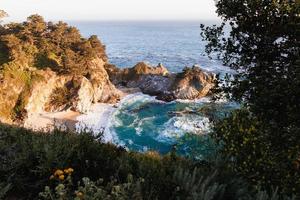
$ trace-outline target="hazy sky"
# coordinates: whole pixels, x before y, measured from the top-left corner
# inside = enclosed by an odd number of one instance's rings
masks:
[[[212,19],[216,19],[214,0],[0,0],[0,8],[6,11],[10,16],[8,21],[25,20],[28,15],[36,13],[43,15],[48,20],[161,20],[191,20]]]

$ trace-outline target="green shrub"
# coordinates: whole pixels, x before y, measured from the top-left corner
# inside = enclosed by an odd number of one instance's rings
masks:
[[[50,107],[58,108],[62,106],[68,107],[70,103],[71,97],[70,91],[65,87],[57,87],[59,88],[55,88],[50,97],[50,99],[46,106],[45,110],[49,111],[51,110]]]
[[[103,178],[103,182],[99,186],[95,183],[97,188],[105,188],[106,194],[111,194],[111,189],[106,188],[117,186],[124,187],[125,196],[133,194],[140,186],[140,193],[143,199],[195,199],[206,196],[211,196],[207,199],[238,199],[242,196],[247,196],[252,197],[255,193],[251,190],[249,190],[250,186],[221,165],[217,165],[210,161],[204,162],[197,162],[178,157],[174,153],[164,156],[151,152],[144,154],[126,151],[122,148],[109,144],[103,144],[99,139],[100,135],[96,137],[88,133],[77,134],[55,130],[50,133],[34,132],[21,128],[0,125],[0,156],[1,160],[0,171],[0,181],[5,185],[10,185],[6,196],[24,199],[36,199],[39,192],[43,191],[44,187],[48,185],[52,195],[57,184],[48,178],[58,169],[63,169],[71,167],[75,170],[72,176],[73,183],[81,181],[83,177],[87,177],[93,182]],[[134,187],[128,190],[128,176],[132,176]],[[75,186],[71,188],[74,191],[79,189]],[[138,180],[144,180],[141,184]]]
[[[299,145],[291,145],[284,149],[276,145],[270,136],[273,132],[263,122],[259,120],[248,111],[246,110],[236,110],[232,115],[217,123],[216,124],[213,135],[222,147],[223,157],[230,157],[228,164],[233,170],[247,179],[258,187],[270,190],[273,187],[279,187],[280,191],[283,191],[288,194],[295,193],[299,195],[300,187],[299,153]]]

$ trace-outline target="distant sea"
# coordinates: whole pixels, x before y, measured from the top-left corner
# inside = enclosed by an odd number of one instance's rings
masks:
[[[85,37],[96,34],[105,45],[110,62],[120,67],[133,67],[137,62],[144,61],[156,66],[160,62],[172,72],[179,72],[186,66],[192,66],[197,64],[209,71],[217,72],[221,72],[225,70],[221,63],[216,60],[210,60],[204,53],[205,45],[200,36],[201,31],[200,26],[201,23],[210,25],[214,24],[218,22],[206,21],[129,21],[93,22],[83,21],[79,22],[71,21],[70,24],[78,28]]]
[[[215,148],[208,136],[211,128],[210,121],[210,115],[206,112],[202,113],[200,109],[209,110],[216,110],[216,114],[220,116],[236,106],[228,102],[211,103],[208,98],[192,101],[175,101],[167,103],[159,101],[152,97],[139,93],[128,96],[119,103],[117,108],[112,109],[106,109],[106,106],[99,108],[99,112],[89,114],[82,117],[86,123],[91,124],[92,130],[100,130],[104,128],[104,140],[123,146],[127,149],[141,152],[150,151],[157,151],[163,154],[170,152],[175,146],[178,153],[182,155],[200,159],[209,155],[213,152]],[[137,62],[144,61],[156,66],[160,62],[172,72],[179,72],[186,66],[192,66],[196,64],[209,71],[217,73],[223,73],[229,70],[217,60],[210,60],[205,54],[205,45],[200,36],[200,23],[213,24],[213,22],[207,22],[195,21],[183,22],[168,21],[164,22],[69,22],[69,24],[77,27],[85,37],[92,35],[97,35],[106,47],[110,63],[114,64],[121,68],[134,66]],[[105,117],[105,128],[102,122],[103,114]]]

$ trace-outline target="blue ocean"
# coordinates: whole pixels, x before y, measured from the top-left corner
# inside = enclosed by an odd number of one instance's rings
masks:
[[[129,150],[144,152],[147,151],[155,151],[165,154],[173,150],[182,155],[195,158],[203,158],[213,153],[216,147],[209,137],[212,125],[211,122],[215,117],[221,117],[237,106],[233,103],[224,101],[213,103],[207,98],[191,101],[182,101],[180,100],[168,103],[162,102],[157,100],[153,97],[139,93],[128,96],[119,103],[118,107],[107,120],[109,125],[106,128],[109,132],[112,142],[122,146]],[[160,62],[172,72],[180,72],[184,67],[189,66],[198,65],[205,70],[223,74],[230,71],[227,67],[223,66],[221,62],[215,59],[209,59],[205,54],[205,43],[200,36],[200,23],[213,24],[213,22],[203,22],[199,21],[179,22],[172,21],[168,22],[68,22],[77,27],[85,37],[92,35],[97,35],[106,46],[106,50],[109,58],[110,63],[122,68],[134,66],[138,62],[143,61],[155,66]]]
[[[132,67],[138,62],[144,61],[156,66],[160,62],[172,72],[179,72],[186,66],[192,66],[196,64],[209,71],[220,72],[226,70],[218,60],[210,60],[205,54],[205,42],[201,40],[200,33],[201,32],[200,25],[201,23],[210,25],[213,24],[218,24],[217,22],[207,21],[178,21],[167,21],[163,22],[157,21],[119,22],[114,21],[110,22],[70,22],[70,24],[75,26],[80,29],[81,33],[86,37],[93,35],[97,35],[106,46],[106,49],[110,62],[120,67]]]

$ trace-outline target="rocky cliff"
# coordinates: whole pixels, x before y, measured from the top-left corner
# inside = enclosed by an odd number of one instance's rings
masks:
[[[105,62],[99,58],[91,60],[88,64],[89,72],[85,76],[61,75],[58,74],[49,69],[43,70],[37,70],[30,72],[35,74],[40,78],[36,81],[32,82],[29,87],[24,81],[21,81],[19,75],[2,77],[0,88],[0,122],[11,123],[16,120],[20,122],[29,117],[37,113],[41,113],[45,111],[52,112],[60,111],[69,109],[83,113],[89,110],[93,103],[101,102],[104,103],[115,103],[120,99],[121,93],[110,81],[107,73],[104,68]]]

